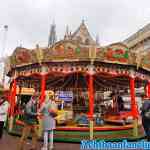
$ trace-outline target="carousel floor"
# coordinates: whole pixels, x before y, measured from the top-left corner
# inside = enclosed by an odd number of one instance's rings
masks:
[[[131,140],[135,140],[140,139],[144,137],[144,132],[141,123],[139,123],[138,128],[138,136],[134,137],[133,134],[133,126],[132,124],[124,125],[117,125],[107,124],[103,126],[95,126],[94,129],[94,139],[98,140],[115,141],[119,141],[124,139]],[[54,136],[54,140],[60,142],[79,142],[82,140],[89,140],[90,138],[89,127],[79,127],[74,125],[70,125],[68,126],[60,126],[56,128]],[[15,134],[20,135],[22,131],[22,128],[23,126],[17,124],[15,125],[14,126],[13,131],[9,132],[12,134]]]

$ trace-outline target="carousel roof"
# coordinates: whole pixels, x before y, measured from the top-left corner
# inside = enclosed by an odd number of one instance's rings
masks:
[[[123,65],[130,65],[150,71],[150,52],[139,54],[131,52],[125,44],[118,42],[120,43],[114,43],[104,47],[101,47],[95,44],[96,43],[92,38],[84,22],[82,22],[78,29],[72,34],[70,39],[65,39],[57,42],[53,45],[50,47],[42,48],[38,46],[34,49],[29,49],[21,47],[17,47],[9,58],[6,65],[7,65],[7,72],[11,71],[13,68],[27,66],[32,64],[52,62],[76,62],[85,61],[89,62],[91,59],[97,62],[116,64]]]
[[[83,61],[88,61],[91,59],[95,59],[95,61],[110,63],[113,63],[125,65],[134,65],[138,67],[140,67],[147,70],[150,70],[150,52],[142,54],[138,54],[130,52],[127,46],[122,43],[116,43],[109,45],[105,47],[99,47],[91,45],[89,46],[82,44],[75,40],[63,40],[54,44],[52,47],[48,48],[40,48],[38,47],[32,50],[25,48],[21,47],[17,47],[13,53],[9,58],[9,63],[7,64],[9,68],[10,69],[18,66],[31,65],[29,64],[40,63],[58,61],[58,62],[63,61],[80,61],[85,60]]]

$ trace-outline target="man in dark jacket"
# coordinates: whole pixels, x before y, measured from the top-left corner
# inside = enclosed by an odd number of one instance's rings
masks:
[[[145,132],[147,140],[150,141],[150,100],[149,99],[145,99],[144,98],[143,103],[141,110],[142,122]]]
[[[24,145],[27,138],[30,132],[32,131],[32,146],[30,150],[36,150],[37,146],[37,140],[38,136],[37,131],[37,126],[38,122],[37,115],[37,110],[38,104],[37,106],[38,98],[38,93],[35,93],[31,98],[30,100],[25,107],[24,118],[25,125],[24,126],[21,139],[20,140],[19,146],[18,150],[23,150]]]

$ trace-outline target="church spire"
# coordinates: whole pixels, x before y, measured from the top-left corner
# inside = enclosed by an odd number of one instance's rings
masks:
[[[84,25],[85,25],[85,20],[83,18],[81,24]]]
[[[99,36],[99,34],[97,34],[96,37],[96,45],[100,45]]]
[[[52,23],[51,26],[48,40],[48,47],[49,47],[55,43],[57,39],[56,34],[56,26],[54,22],[53,21],[53,25]]]
[[[65,37],[64,35],[64,40],[66,40],[70,39],[69,26],[67,24],[66,28]]]

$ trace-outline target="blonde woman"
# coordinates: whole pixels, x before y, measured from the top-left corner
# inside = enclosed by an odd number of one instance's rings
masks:
[[[39,111],[39,112],[43,114],[43,122],[44,138],[44,144],[42,148],[42,150],[52,150],[54,146],[53,145],[53,131],[56,127],[56,123],[55,118],[57,114],[57,104],[55,102],[54,97],[54,93],[50,92],[52,93],[46,92],[45,102],[42,105]]]

